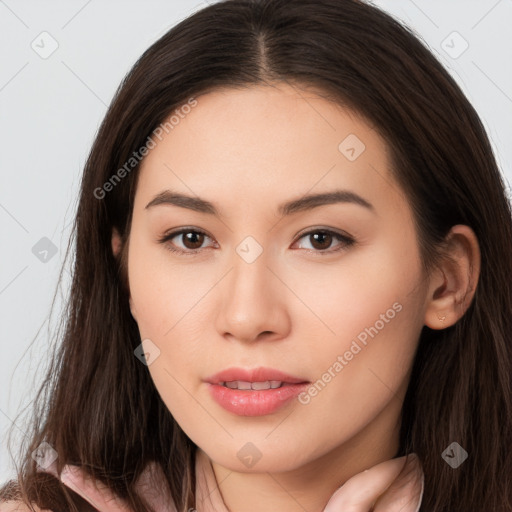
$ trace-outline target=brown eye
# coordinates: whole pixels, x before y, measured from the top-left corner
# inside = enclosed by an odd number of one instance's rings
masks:
[[[197,249],[201,247],[204,241],[205,235],[201,233],[193,231],[192,231],[182,233],[183,237],[182,239],[184,246],[188,249]]]
[[[199,253],[202,250],[205,239],[210,238],[206,233],[195,229],[188,228],[184,228],[165,235],[161,239],[157,240],[165,246],[168,250],[186,255],[191,255]]]
[[[206,239],[211,239],[207,234],[199,230],[188,228],[184,228],[167,234],[158,240],[164,247],[173,252],[191,256],[203,251],[203,245]],[[355,243],[355,240],[348,236],[330,230],[322,229],[316,229],[303,234],[299,240],[304,239],[308,240],[312,248],[305,248],[309,251],[321,255],[327,255],[347,249]],[[339,241],[332,250],[333,241]]]
[[[309,235],[311,240],[313,240],[313,247],[320,250],[329,248],[332,242],[333,238],[331,234],[323,232],[318,232]]]
[[[355,243],[354,239],[348,236],[330,230],[322,229],[316,229],[303,234],[299,240],[304,239],[310,242],[311,248],[305,248],[310,252],[318,253],[319,255],[330,254],[346,249]],[[338,243],[332,250],[331,246],[336,239]]]

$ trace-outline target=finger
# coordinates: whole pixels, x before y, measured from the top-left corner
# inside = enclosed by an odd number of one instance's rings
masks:
[[[133,512],[120,497],[116,496],[109,488],[100,482],[95,481],[86,473],[80,467],[71,465],[66,465],[63,469],[60,476],[61,481],[89,502],[100,512]]]
[[[392,483],[390,487],[378,498],[373,512],[418,512],[422,500],[424,488],[424,474],[418,457],[414,453],[408,457],[406,465],[398,476]]]
[[[332,496],[323,512],[368,512],[374,504],[377,499],[390,485],[396,478],[404,467],[406,456],[389,460],[378,464],[369,469],[355,475],[345,482]]]

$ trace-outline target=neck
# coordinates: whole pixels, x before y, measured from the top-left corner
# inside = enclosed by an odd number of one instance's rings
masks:
[[[319,457],[312,459],[300,467],[285,472],[243,473],[231,470],[211,461],[216,481],[223,501],[229,512],[261,512],[271,510],[285,510],[289,512],[322,512],[333,493],[351,477],[377,464],[395,457],[399,449],[399,436],[401,404],[399,400],[391,400],[387,407],[362,430],[355,436]]]

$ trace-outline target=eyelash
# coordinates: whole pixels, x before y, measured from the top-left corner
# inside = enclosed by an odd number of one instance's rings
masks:
[[[326,250],[302,249],[312,253],[316,253],[322,256],[339,252],[355,244],[355,240],[349,236],[327,229],[316,228],[301,234],[298,239],[299,240],[309,235],[320,233],[327,235],[332,235],[340,241],[342,242],[338,248],[333,250],[330,249]],[[204,231],[193,228],[181,228],[181,229],[168,233],[164,234],[164,236],[158,239],[159,243],[163,244],[166,249],[174,253],[187,256],[194,256],[203,251],[206,248],[196,249],[187,249],[189,250],[178,249],[168,242],[177,236],[186,233],[193,233],[205,235],[206,237],[211,238]]]

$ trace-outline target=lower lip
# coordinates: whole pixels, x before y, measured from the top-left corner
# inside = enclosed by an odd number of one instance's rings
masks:
[[[211,394],[214,400],[225,409],[240,416],[260,416],[270,414],[276,411],[288,403],[308,387],[310,383],[292,384],[273,389],[259,390],[245,390],[231,389],[217,384],[207,383]]]

